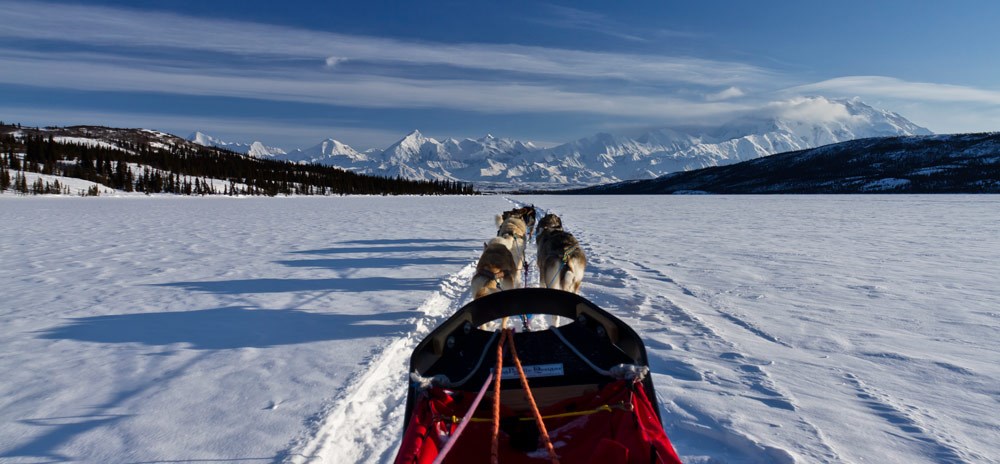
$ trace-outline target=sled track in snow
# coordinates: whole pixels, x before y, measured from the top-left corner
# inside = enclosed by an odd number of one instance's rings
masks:
[[[354,376],[311,425],[307,436],[291,447],[284,462],[288,464],[303,464],[371,462],[391,462],[401,437],[403,427],[402,423],[406,396],[405,380],[409,359],[414,348],[430,330],[459,309],[468,294],[468,283],[475,271],[475,262],[446,278],[438,290],[416,310],[422,314],[413,320],[416,326],[413,332],[391,342],[373,356],[368,368]],[[381,424],[376,428],[371,428],[369,424]]]

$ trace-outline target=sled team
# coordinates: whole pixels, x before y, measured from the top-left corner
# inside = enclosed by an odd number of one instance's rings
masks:
[[[556,289],[577,293],[582,283],[586,260],[584,252],[576,238],[570,233],[564,230],[561,219],[556,214],[547,214],[536,223],[536,212],[534,206],[526,206],[504,212],[496,217],[498,229],[497,236],[484,244],[484,249],[471,282],[472,295],[476,299],[495,292],[526,286],[522,278],[527,267],[526,251],[529,235],[532,231],[536,245],[536,265],[540,287]]]

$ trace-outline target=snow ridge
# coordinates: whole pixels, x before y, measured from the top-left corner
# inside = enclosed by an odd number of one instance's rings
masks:
[[[415,347],[427,333],[459,308],[464,300],[468,299],[468,283],[475,271],[475,263],[471,263],[447,278],[441,285],[441,289],[425,301],[417,310],[424,315],[414,320],[417,329],[387,345],[375,356],[368,369],[349,382],[347,387],[335,398],[306,438],[293,445],[284,462],[290,464],[360,462],[391,462],[401,439],[406,392],[401,386],[408,370],[408,361]],[[367,425],[382,424],[374,429]]]

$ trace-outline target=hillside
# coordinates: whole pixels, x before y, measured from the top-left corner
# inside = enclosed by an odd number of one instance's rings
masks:
[[[221,194],[234,195],[421,194],[449,194],[474,193],[471,186],[453,181],[425,181],[359,174],[334,167],[312,164],[303,164],[238,154],[223,148],[209,147],[169,134],[143,129],[125,129],[91,126],[32,128],[0,124],[0,192],[9,189],[25,194],[67,194],[98,195],[108,191],[202,195]],[[95,183],[85,191],[69,191],[65,178],[80,179]]]
[[[1000,193],[1000,133],[872,138],[833,144],[818,148],[784,153],[727,166],[715,167],[671,174],[652,180],[632,181],[576,190],[571,193],[594,194],[665,194],[688,193],[747,194],[804,193]]]

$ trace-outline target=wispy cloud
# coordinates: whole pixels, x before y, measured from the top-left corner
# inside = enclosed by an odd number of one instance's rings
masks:
[[[486,71],[581,79],[619,79],[638,82],[675,83],[715,86],[768,80],[774,73],[750,64],[692,58],[598,52],[515,45],[422,43],[383,38],[348,35],[262,24],[190,17],[167,13],[153,13],[114,8],[15,2],[0,2],[6,19],[0,24],[0,37],[71,42],[96,46],[115,47],[127,44],[132,53],[146,48],[166,48],[226,54],[244,57],[266,56],[316,60],[317,65],[326,65],[328,58],[387,63],[446,66]]]
[[[634,24],[627,24],[610,19],[604,15],[576,8],[561,5],[545,4],[544,9],[548,14],[541,17],[527,18],[528,21],[553,27],[585,31],[592,34],[597,34],[637,42],[650,42],[652,37],[697,37],[698,35],[692,33],[667,29],[643,30],[638,30]]]
[[[785,97],[806,94],[846,97],[859,96],[869,103],[891,109],[918,124],[940,133],[954,133],[976,131],[995,131],[1000,129],[1000,91],[959,85],[925,82],[914,82],[886,76],[847,76],[789,88],[777,93]]]
[[[708,94],[704,97],[708,101],[720,101],[740,97],[746,95],[743,91],[736,87],[732,86],[718,92]]]
[[[546,4],[544,9],[549,13],[545,17],[528,18],[529,21],[553,27],[589,31],[587,32],[638,42],[646,42],[648,39],[632,34],[621,32],[625,29],[620,25],[599,14],[578,9],[559,5]]]
[[[1000,125],[999,91],[954,85],[908,81],[882,76],[849,76],[803,85],[798,77],[740,61],[504,44],[468,43],[439,43],[333,33],[324,31],[121,8],[0,0],[0,64],[0,83],[47,88],[113,92],[131,92],[222,97],[374,109],[427,109],[495,114],[535,114],[568,113],[605,117],[607,123],[668,124],[708,122],[766,105],[776,99],[788,100],[801,95],[861,96],[874,103],[884,101],[914,117],[913,121],[939,131],[955,126],[951,121],[979,122],[974,128]],[[641,40],[646,34],[633,33],[601,15],[570,7],[549,6],[552,24],[567,28],[591,28],[629,40]],[[785,108],[823,116],[825,108],[801,106]]]
[[[1000,91],[982,89],[971,87],[946,84],[919,82],[912,82],[890,77],[878,76],[850,76],[832,79],[810,84],[793,87],[786,91],[791,93],[826,92],[836,92],[848,95],[876,95],[880,97],[930,102],[958,102],[1000,104]]]
[[[254,75],[222,69],[183,69],[147,66],[143,63],[94,63],[63,56],[54,61],[48,54],[44,57],[29,58],[21,56],[4,58],[9,70],[0,75],[0,83],[96,91],[123,91],[245,98],[375,108],[441,108],[489,113],[541,112],[546,113],[573,112],[625,116],[641,116],[667,119],[708,117],[745,108],[731,103],[687,101],[667,96],[611,95],[564,90],[546,85],[451,79],[439,80],[347,75],[281,73]]]

